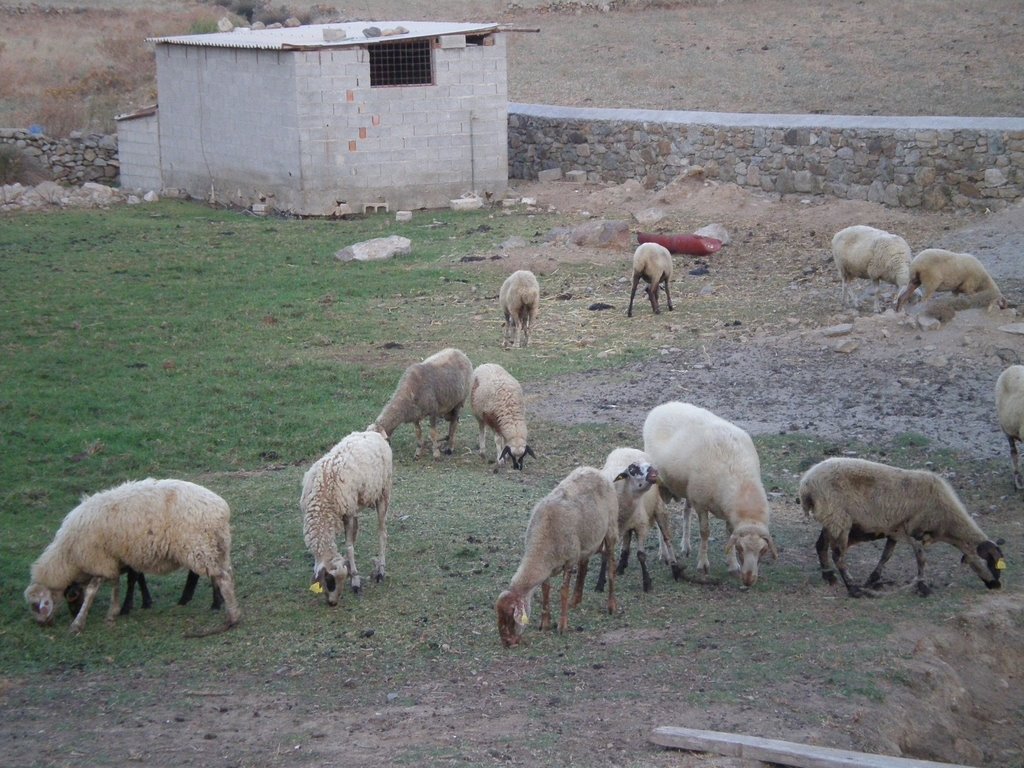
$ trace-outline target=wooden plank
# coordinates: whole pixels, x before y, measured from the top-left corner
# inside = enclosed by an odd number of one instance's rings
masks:
[[[662,746],[724,755],[804,768],[969,768],[960,765],[850,751],[730,733],[666,726],[655,728],[651,736],[651,741]]]

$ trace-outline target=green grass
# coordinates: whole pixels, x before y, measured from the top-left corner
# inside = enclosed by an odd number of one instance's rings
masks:
[[[511,233],[537,238],[555,222],[521,215],[429,212],[401,225],[383,216],[341,222],[265,219],[178,202],[157,205],[0,218],[0,281],[6,288],[0,314],[0,548],[0,664],[5,676],[54,679],[80,670],[149,684],[109,687],[109,701],[147,703],[161,697],[160,678],[171,673],[183,688],[204,692],[226,676],[246,675],[252,690],[332,697],[340,686],[355,704],[413,701],[424,680],[469,677],[498,665],[509,665],[509,694],[575,699],[590,694],[607,670],[637,662],[633,633],[644,632],[648,661],[636,685],[669,687],[679,655],[699,654],[714,684],[698,675],[688,695],[694,703],[742,698],[751,680],[814,678],[825,694],[878,698],[879,687],[861,673],[891,630],[894,614],[926,620],[933,604],[911,597],[848,603],[840,632],[824,621],[816,568],[805,551],[814,531],[786,515],[773,529],[785,556],[769,567],[757,602],[725,573],[724,558],[712,555],[712,584],[673,583],[652,551],[654,593],[642,595],[635,564],[618,582],[622,613],[608,617],[602,598],[588,590],[567,638],[529,628],[527,647],[510,654],[498,644],[492,605],[518,563],[525,524],[532,505],[578,463],[599,464],[609,447],[632,437],[621,425],[531,423],[531,439],[545,448],[525,473],[495,473],[475,455],[476,422],[464,417],[455,458],[413,462],[413,429],[404,426],[393,435],[396,475],[389,525],[388,578],[332,610],[308,590],[312,565],[303,545],[297,501],[304,468],[336,441],[373,420],[406,365],[448,345],[462,347],[474,362],[499,361],[527,382],[655,354],[669,320],[627,325],[617,313],[585,314],[590,301],[623,291],[619,266],[578,265],[568,282],[596,288],[548,313],[528,353],[501,350],[496,294],[506,267],[492,257]],[[109,625],[103,622],[108,593],[102,592],[83,635],[71,639],[66,609],[50,629],[35,626],[21,597],[30,567],[81,494],[147,475],[184,477],[214,489],[232,504],[233,556],[244,623],[236,630],[205,641],[184,638],[185,631],[215,626],[205,582],[190,606],[176,606],[184,574],[150,579],[156,606]],[[800,472],[838,447],[795,434],[758,438],[766,484],[779,505],[791,505]],[[415,242],[412,255],[374,264],[338,263],[332,255],[347,244],[387,234],[404,234]],[[852,447],[868,455],[945,462],[916,435],[890,446]],[[365,574],[376,551],[376,516],[365,514],[356,551]],[[724,297],[694,310],[686,323],[744,315]],[[622,643],[580,643],[576,631],[624,633]],[[628,705],[638,688],[602,692]],[[48,685],[37,684],[24,695],[46,702]],[[943,596],[943,611],[956,610],[958,591]],[[587,342],[562,344],[566,328]],[[669,342],[682,347],[692,334],[687,332]],[[634,350],[598,357],[604,349]]]

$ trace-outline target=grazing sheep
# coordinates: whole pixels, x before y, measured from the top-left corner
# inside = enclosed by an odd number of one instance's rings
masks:
[[[637,541],[637,559],[640,564],[643,592],[649,592],[652,588],[652,583],[647,566],[645,544],[651,527],[656,524],[659,531],[659,550],[663,559],[669,563],[675,580],[680,580],[683,572],[677,561],[671,542],[668,511],[657,487],[658,472],[645,452],[630,448],[616,448],[610,452],[602,469],[602,474],[614,484],[618,500],[618,533],[620,544],[620,556],[616,571],[618,575],[623,575],[628,564],[631,540],[635,534]],[[603,561],[594,589],[603,591],[606,574]]]
[[[495,472],[509,458],[514,469],[523,470],[525,455],[537,458],[527,441],[528,432],[525,417],[525,404],[521,384],[499,364],[487,363],[479,366],[473,371],[471,382],[470,406],[479,426],[479,453],[486,461],[486,427],[490,427],[493,433],[496,452]]]
[[[354,552],[358,529],[358,511],[364,507],[376,507],[378,521],[379,557],[374,559],[373,577],[378,583],[385,578],[387,536],[386,521],[393,480],[392,451],[385,437],[376,431],[353,432],[315,462],[304,475],[300,500],[305,544],[313,556],[314,592],[325,592],[328,605],[337,606],[346,577],[350,578],[353,591],[359,593],[362,582],[356,566]],[[346,553],[343,557],[337,549],[337,536],[343,529],[346,537]]]
[[[634,253],[631,295],[626,317],[632,317],[634,300],[638,285],[641,279],[646,283],[645,291],[650,301],[654,314],[660,314],[658,295],[660,287],[664,286],[668,310],[673,311],[669,288],[669,282],[672,276],[673,264],[671,253],[664,246],[651,242],[639,244]]]
[[[697,568],[706,575],[709,571],[708,542],[710,534],[709,513],[726,521],[729,537],[726,547],[730,572],[736,572],[746,588],[757,582],[759,561],[767,553],[777,558],[777,551],[769,530],[770,510],[761,478],[758,454],[750,437],[744,430],[704,409],[688,403],[668,402],[654,408],[647,416],[643,427],[644,449],[658,468],[662,499],[683,499],[696,510],[700,524],[701,542]],[[688,550],[688,541],[683,541],[683,548]]]
[[[503,331],[503,347],[519,345],[524,348],[528,346],[530,330],[538,315],[540,298],[540,289],[536,276],[530,270],[517,270],[503,282],[499,295],[499,303],[504,316]]]
[[[526,531],[524,556],[507,589],[498,597],[496,608],[499,637],[506,648],[520,643],[522,627],[527,623],[533,594],[539,584],[542,591],[542,631],[551,627],[550,596],[550,579],[560,572],[564,575],[561,590],[561,609],[558,631],[564,634],[568,628],[569,593],[572,574],[578,572],[572,608],[581,603],[584,581],[590,557],[600,551],[605,561],[612,558],[617,538],[617,499],[615,489],[599,470],[589,467],[581,467],[574,470],[534,506]],[[615,572],[610,570],[607,609],[611,615],[617,607],[614,595]]]
[[[936,291],[950,291],[954,294],[963,294],[973,297],[973,305],[1006,308],[1006,301],[996,284],[980,261],[974,255],[932,248],[921,251],[910,263],[909,283],[897,299],[897,310],[901,310],[918,288],[923,289],[922,300],[928,300]]]
[[[424,450],[420,420],[429,419],[432,450],[435,459],[440,457],[437,429],[437,421],[442,418],[449,422],[445,453],[449,455],[454,451],[456,430],[463,405],[470,392],[470,384],[473,367],[467,356],[456,348],[446,348],[406,368],[392,396],[375,420],[368,428],[390,437],[398,426],[405,423],[414,423],[417,446],[414,458],[419,458]]]
[[[961,550],[964,559],[990,589],[1000,588],[1001,572],[1006,566],[998,544],[989,540],[968,514],[949,483],[929,471],[903,469],[857,458],[829,458],[811,467],[800,479],[799,495],[804,512],[822,524],[837,569],[850,595],[855,598],[872,592],[853,583],[845,565],[845,553],[851,543],[884,537],[888,539],[881,559],[869,581],[871,585],[880,581],[881,571],[898,539],[907,541],[914,550],[917,562],[916,588],[923,597],[932,591],[924,579],[925,547],[935,541],[945,542]],[[824,570],[825,581],[834,582]]]
[[[105,579],[113,582],[112,601],[106,618],[111,621],[119,611],[120,574],[123,567],[146,573],[165,574],[183,567],[210,578],[223,597],[227,614],[226,629],[236,625],[240,619],[230,558],[230,510],[228,504],[214,492],[185,480],[146,480],[130,482],[85,498],[66,516],[54,539],[31,567],[31,582],[24,594],[38,623],[52,624],[56,597],[75,582],[86,582],[84,598],[70,629],[76,633],[83,631],[90,607]]]
[[[125,616],[129,614],[134,606],[134,592],[137,584],[141,592],[143,610],[152,607],[152,598],[144,574],[124,565],[121,572],[126,574],[126,589],[125,596],[118,615]],[[78,582],[74,582],[64,590],[64,597],[72,614],[76,615],[81,608],[84,598],[84,586]],[[190,570],[177,605],[186,605],[192,600],[199,576]],[[223,606],[223,599],[214,585],[212,609],[216,610]]]
[[[1019,465],[1019,455],[1017,443],[1024,439],[1024,365],[1011,365],[1000,374],[996,384],[996,408],[1000,425],[1009,442],[1014,484],[1018,490],[1024,489],[1024,484]]]
[[[898,290],[904,289],[908,284],[910,273],[911,248],[902,237],[870,226],[854,225],[841,230],[832,237],[833,258],[841,280],[841,301],[855,307],[858,302],[851,289],[851,281],[860,278],[872,281],[874,287],[873,296],[873,311],[878,312],[878,293],[882,281],[895,285]]]

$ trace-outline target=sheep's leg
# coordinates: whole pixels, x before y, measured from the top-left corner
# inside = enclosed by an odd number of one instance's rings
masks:
[[[432,415],[430,418],[430,425],[429,429],[432,448],[432,454],[434,459],[440,459],[440,453],[438,441],[437,424],[437,417]]]
[[[346,560],[351,581],[351,590],[357,595],[361,593],[361,578],[358,573],[355,560],[355,544],[358,533],[358,516],[354,513],[345,516],[344,523],[346,538]]]
[[[632,317],[634,300],[638,285],[640,280],[640,276],[634,273],[632,284],[630,299],[627,311],[627,317]]]
[[[106,616],[106,621],[113,621],[120,613],[121,608],[120,601],[120,574],[114,578],[112,585],[111,603]]]
[[[479,431],[478,448],[479,455],[486,461],[486,429],[485,422],[478,418]],[[497,439],[497,434],[495,431],[495,436]]]
[[[873,592],[866,590],[854,583],[845,565],[845,554],[848,548],[848,532],[842,536],[840,540],[833,540],[832,553],[836,568],[850,596],[856,598],[867,596],[873,596]]]
[[[558,625],[558,634],[565,634],[568,629],[569,596],[573,571],[572,567],[566,566],[564,570],[563,584],[560,590],[560,617]]]
[[[91,578],[85,589],[82,605],[76,617],[71,625],[71,631],[75,634],[79,634],[84,628],[88,613],[95,598],[103,582],[103,577],[96,576]],[[117,607],[117,597],[112,603],[112,608]]]
[[[374,559],[373,576],[375,582],[380,583],[385,579],[386,573],[386,552],[388,536],[387,533],[386,521],[389,504],[389,493],[385,490],[376,506],[378,521],[379,557]]]
[[[523,307],[525,308],[521,308],[519,316],[517,320],[517,342],[520,348],[526,348],[528,343],[528,321],[526,316],[530,309]]]
[[[190,570],[187,577],[178,605],[186,605],[192,600],[199,578],[198,574]]]
[[[1019,490],[1024,490],[1024,477],[1022,477],[1019,466],[1019,452],[1017,444],[1018,440],[1013,436],[1007,435],[1010,448],[1010,454],[1015,488]]]
[[[660,314],[660,310],[658,300],[659,283],[653,282],[648,284],[645,290],[648,296],[654,315]]]
[[[897,541],[891,537],[887,537],[880,560],[866,581],[865,586],[870,587],[876,587],[881,584],[883,568],[890,558],[895,548]]]
[[[614,615],[617,610],[617,603],[614,592],[616,575],[614,569],[610,568],[615,546],[615,540],[609,536],[606,536],[603,548],[603,560],[606,564],[609,575],[609,585],[607,607],[609,615]]]
[[[690,544],[691,538],[691,527],[694,511],[689,501],[684,499],[683,518],[683,531],[680,542],[680,549],[683,557],[688,558],[691,553],[691,548]]]
[[[586,573],[588,572],[589,560],[585,558],[580,560],[578,564],[576,583],[571,607],[574,608],[581,604]]]
[[[595,583],[595,592],[603,592],[606,585],[608,564],[606,560],[603,557],[602,559],[597,579]]]
[[[140,573],[126,566],[124,570],[126,577],[126,581],[125,596],[120,609],[119,615],[125,616],[129,614],[134,606],[134,593],[137,584],[141,584],[141,588],[143,592],[143,599],[145,604],[145,598],[148,593],[148,589],[145,584],[144,576]]]
[[[921,596],[926,597],[930,595],[932,590],[925,580],[924,572],[926,563],[924,544],[917,539],[911,537],[909,541],[914,551],[917,564],[917,574],[915,582],[916,589]]]
[[[736,552],[736,548],[729,543],[726,548],[728,572],[733,573],[739,573],[742,569]],[[733,526],[727,523],[727,531],[728,541],[731,541],[733,530]]]
[[[655,520],[659,533],[659,558],[670,566],[674,581],[682,580],[684,573],[684,568],[679,563],[671,542],[670,523],[667,510],[662,505],[655,514]]]
[[[646,553],[643,548],[638,546],[637,553],[637,559],[640,566],[642,577],[642,587],[644,592],[650,592],[652,588],[652,581],[648,569],[646,559]]]
[[[530,328],[530,318],[531,308],[525,308],[522,314],[520,321],[523,337],[522,344],[522,348],[528,348]]]
[[[461,411],[461,404],[452,410],[448,416],[449,428],[447,438],[447,446],[445,450],[445,455],[453,455],[455,448],[455,438]]]
[[[421,457],[423,448],[423,440],[421,424],[419,420],[414,422],[416,445],[416,450],[414,455],[414,459],[417,459]]]
[[[828,584],[833,585],[837,582],[835,571],[831,564],[829,557],[829,550],[830,538],[827,529],[823,527],[815,544],[815,548],[819,561],[822,579]]]
[[[224,604],[223,596],[216,584],[211,581],[212,591],[212,597],[211,610],[219,610]],[[197,579],[198,581],[198,574]]]
[[[621,544],[620,556],[616,570],[617,575],[622,575],[627,568],[630,554],[631,542],[635,531],[631,529],[626,532]],[[642,546],[642,542],[638,542],[638,557]]]
[[[667,307],[668,311],[674,311],[670,295],[669,286],[669,281],[666,275],[663,280],[664,288],[666,296]]]
[[[502,454],[504,453],[505,445],[506,444],[504,439],[498,431],[494,431],[494,441],[496,453],[495,471],[500,466],[505,466],[505,460]]]
[[[697,569],[705,575],[709,575],[710,565],[708,551],[710,532],[709,513],[704,510],[697,510],[701,538],[698,557]]]
[[[551,588],[550,581],[546,580],[541,584],[542,600],[542,614],[540,628],[542,630],[549,630],[551,627],[550,592]]]

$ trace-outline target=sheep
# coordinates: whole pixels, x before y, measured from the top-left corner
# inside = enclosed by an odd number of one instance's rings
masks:
[[[503,348],[518,345],[522,348],[528,347],[530,330],[539,313],[540,291],[539,284],[534,273],[528,270],[517,270],[506,278],[499,291],[499,304],[504,316],[503,329]]]
[[[909,282],[910,272],[911,249],[904,238],[880,229],[864,225],[854,225],[841,230],[832,237],[832,254],[841,282],[841,301],[855,307],[858,302],[851,289],[851,280],[859,278],[870,280],[874,284],[873,299],[874,312],[878,311],[878,292],[882,281],[895,285],[898,291],[904,289]]]
[[[353,591],[358,594],[362,588],[355,560],[354,551],[358,528],[358,510],[364,507],[375,506],[378,520],[379,557],[374,559],[373,578],[378,583],[385,579],[387,535],[386,521],[393,481],[393,464],[391,448],[385,436],[376,431],[352,432],[315,462],[304,475],[299,505],[303,516],[304,542],[314,559],[312,592],[325,592],[328,606],[337,606],[346,578],[350,578]],[[338,551],[336,538],[343,529],[346,537],[346,553],[343,557]]]
[[[761,478],[758,454],[748,433],[731,423],[704,409],[692,404],[672,401],[659,405],[650,411],[643,426],[644,450],[659,469],[659,484],[663,500],[685,499],[688,506],[696,510],[700,524],[701,542],[697,568],[706,575],[709,571],[708,542],[710,534],[709,513],[725,520],[729,536],[726,547],[730,572],[737,573],[744,587],[751,587],[757,582],[759,562],[766,553],[777,559],[777,549],[769,530],[770,510]],[[684,539],[683,548],[688,551],[688,541]]]
[[[616,492],[611,483],[599,470],[591,467],[579,467],[573,471],[533,508],[526,531],[524,555],[507,589],[500,594],[496,606],[499,637],[506,648],[520,643],[522,628],[527,622],[533,594],[539,584],[542,591],[542,631],[551,627],[550,596],[550,578],[562,572],[561,607],[558,631],[564,634],[568,628],[569,593],[572,574],[576,571],[577,577],[572,608],[580,604],[590,556],[600,552],[606,562],[612,557],[618,536]],[[618,609],[614,594],[615,573],[609,572],[607,609],[610,615]]]
[[[974,255],[933,248],[920,251],[911,261],[909,271],[909,281],[897,300],[896,310],[901,310],[919,288],[923,289],[922,300],[928,300],[936,291],[950,291],[954,294],[964,294],[972,297],[972,305],[1005,308],[1008,304],[993,279],[979,260]]]
[[[673,311],[669,287],[673,269],[673,263],[670,250],[656,243],[649,242],[638,245],[633,256],[632,290],[626,317],[632,317],[634,300],[638,285],[641,279],[646,283],[645,291],[649,298],[654,314],[660,314],[658,295],[660,287],[663,286],[666,296],[668,310]]]
[[[468,357],[458,349],[446,348],[406,368],[392,396],[375,420],[367,429],[376,431],[390,438],[396,428],[403,423],[414,423],[417,447],[414,456],[418,460],[424,448],[420,420],[429,419],[433,458],[438,459],[440,455],[436,424],[441,417],[449,422],[445,453],[450,456],[454,451],[455,436],[462,407],[469,394],[473,367]]]
[[[825,534],[836,567],[849,594],[854,597],[873,594],[867,587],[880,582],[882,569],[898,540],[908,541],[917,559],[916,589],[923,597],[932,592],[924,577],[925,547],[935,541],[945,542],[961,550],[964,559],[989,589],[999,589],[1001,572],[1006,566],[1000,547],[988,538],[970,517],[949,483],[934,473],[922,470],[908,470],[858,458],[829,458],[811,467],[800,479],[799,498],[804,511],[826,529],[819,538],[819,557]],[[845,554],[849,544],[884,537],[888,538],[881,560],[866,585],[862,587],[853,583],[845,564]],[[825,570],[823,560],[823,579],[834,584]]]
[[[471,379],[470,407],[479,425],[479,455],[486,460],[486,427],[490,427],[493,433],[496,452],[495,472],[509,458],[514,469],[523,470],[525,455],[537,458],[527,441],[528,432],[525,417],[525,407],[522,386],[503,366],[492,363],[478,365],[474,370]]]
[[[652,588],[652,582],[647,568],[645,545],[650,528],[656,524],[659,530],[659,549],[663,560],[668,562],[677,581],[682,577],[682,569],[679,565],[672,547],[668,512],[657,488],[658,473],[645,452],[632,448],[616,448],[610,452],[601,471],[613,484],[616,489],[618,504],[618,533],[621,550],[616,572],[619,576],[624,573],[628,563],[632,535],[637,537],[637,559],[640,564],[643,592],[649,592]],[[603,591],[606,575],[603,562],[594,588],[598,591]]]
[[[112,621],[119,611],[120,572],[125,566],[139,572],[162,574],[184,567],[197,574],[208,576],[222,595],[226,611],[225,630],[238,624],[241,615],[235,595],[231,555],[230,508],[225,501],[209,489],[183,480],[151,478],[129,482],[82,499],[79,505],[68,513],[53,540],[31,567],[31,582],[24,594],[37,623],[52,624],[56,597],[74,582],[86,582],[84,598],[70,629],[76,634],[82,631],[95,596],[105,580],[113,581],[112,600],[106,619]]]
[[[1016,489],[1020,490],[1024,489],[1024,479],[1021,475],[1017,442],[1024,440],[1024,365],[1011,365],[1003,371],[997,379],[995,400],[999,423],[1009,442],[1014,484]]]
[[[121,571],[126,574],[126,589],[125,596],[118,615],[125,616],[129,614],[134,606],[134,592],[137,584],[141,592],[143,610],[152,607],[152,599],[144,574],[123,565]],[[74,582],[64,590],[64,596],[72,615],[76,615],[81,608],[84,598],[84,586],[78,582]],[[198,574],[189,571],[178,605],[187,605],[191,600],[198,582]],[[211,609],[216,610],[222,607],[224,601],[214,585]]]

